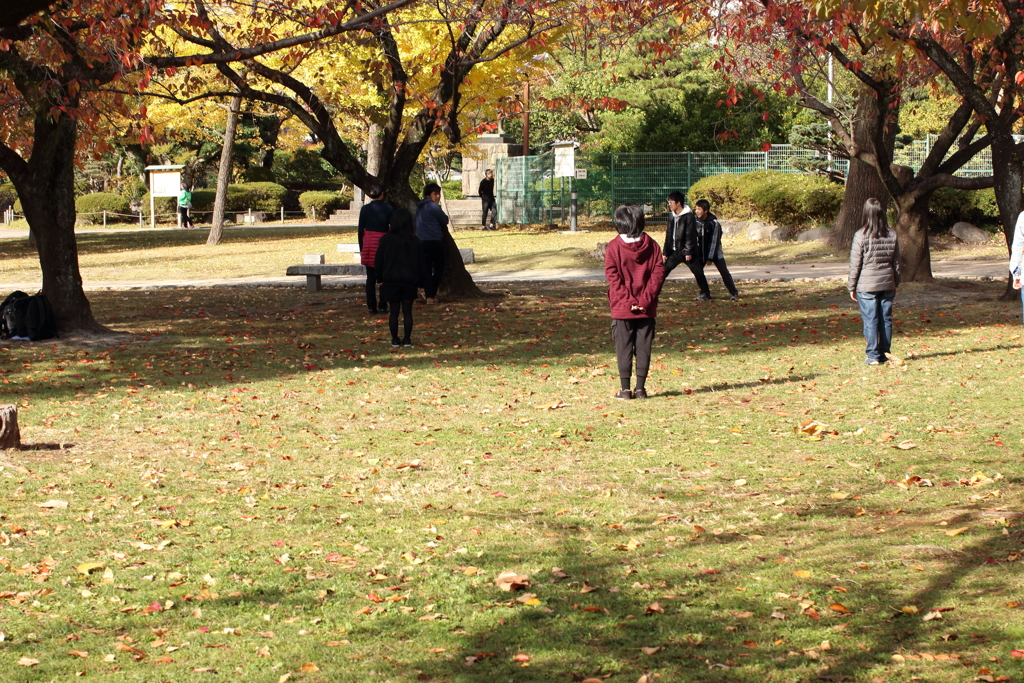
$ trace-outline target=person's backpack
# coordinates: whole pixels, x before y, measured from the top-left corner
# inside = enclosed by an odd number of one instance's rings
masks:
[[[51,306],[46,296],[41,293],[31,296],[17,290],[7,297],[0,307],[0,337],[6,338],[17,337],[27,338],[32,341],[50,339],[58,336],[56,323]]]
[[[6,339],[15,336],[24,336],[24,311],[29,295],[22,291],[15,291],[6,297],[0,307],[0,338]]]
[[[56,321],[48,298],[43,293],[39,293],[29,298],[26,313],[26,329],[28,338],[32,341],[36,341],[50,339],[58,336]]]

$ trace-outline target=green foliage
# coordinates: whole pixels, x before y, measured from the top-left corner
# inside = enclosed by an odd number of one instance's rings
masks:
[[[704,178],[691,186],[688,199],[691,205],[699,199],[707,199],[712,205],[712,209],[717,215],[737,218],[758,218],[774,224],[791,226],[832,221],[838,212],[844,193],[844,187],[816,176],[801,174],[789,174],[773,171],[754,171],[743,174],[726,174]]]
[[[994,232],[999,229],[999,211],[993,189],[971,190],[959,190],[946,187],[938,189],[932,196],[929,204],[931,228],[940,230],[951,228],[956,222],[965,221],[980,227],[990,228]]]
[[[321,158],[320,149],[311,149],[299,148],[290,153],[280,150],[274,153],[274,177],[277,183],[290,187],[298,187],[311,188],[337,181],[337,171]]]
[[[156,197],[154,201],[154,209],[157,217],[156,222],[176,222],[175,216],[177,211],[177,199],[174,197]],[[147,220],[150,215],[150,195],[148,191],[141,199],[142,205],[142,210]]]
[[[75,199],[75,206],[78,217],[82,222],[93,223],[101,223],[103,219],[103,211],[108,212],[107,222],[114,222],[132,220],[130,216],[130,199],[117,194],[107,193],[93,193],[80,196]]]
[[[0,185],[0,210],[16,203],[18,198],[17,193],[12,183],[4,183]]]
[[[462,180],[445,180],[440,183],[443,189],[444,196],[448,200],[458,200],[465,199],[462,189]]]
[[[287,195],[287,189],[279,184],[268,182],[252,182],[229,186],[227,198],[227,210],[232,211],[242,211],[250,209],[254,211],[279,212]]]
[[[274,182],[277,180],[275,172],[273,168],[265,168],[261,166],[251,166],[246,168],[239,174],[239,178],[245,183],[260,182]]]
[[[299,195],[299,203],[307,218],[322,220],[329,216],[333,211],[345,208],[348,200],[336,192],[316,191],[308,191]]]

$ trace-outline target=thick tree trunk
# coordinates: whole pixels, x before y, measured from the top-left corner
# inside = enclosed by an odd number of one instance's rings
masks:
[[[207,246],[217,246],[223,237],[225,207],[227,190],[231,179],[232,155],[234,142],[241,103],[241,97],[232,97],[226,121],[224,141],[218,170],[217,185],[211,227],[207,242]]]
[[[991,146],[994,183],[994,190],[1000,214],[1000,219],[1008,252],[1011,248],[1016,221],[1024,206],[1022,199],[1022,183],[1024,183],[1024,148],[1013,140],[1012,136],[1008,134],[1004,136],[995,136]],[[1012,288],[1012,278],[1008,276],[1007,287],[1001,298],[1006,301],[1020,299],[1020,292]]]
[[[849,250],[855,233],[862,227],[862,215],[864,204],[868,198],[877,198],[885,207],[889,199],[889,194],[877,170],[865,162],[852,158],[850,162],[842,205],[827,240],[828,246],[845,251]],[[879,124],[878,99],[873,91],[865,90],[859,99],[853,127],[853,136],[859,146],[870,149],[874,140],[878,139],[876,128]],[[892,126],[893,134],[885,136],[886,143],[891,145],[894,140],[895,127]]]
[[[439,293],[443,296],[451,298],[477,298],[485,296],[484,292],[477,287],[463,262],[459,249],[450,231],[446,231],[444,242],[446,262],[445,269],[439,288]],[[405,207],[415,216],[416,207],[418,199],[407,181],[402,183],[385,184],[385,200],[395,207]]]
[[[42,290],[49,300],[60,332],[106,330],[95,321],[83,289],[74,230],[76,217],[74,197],[74,157],[77,133],[77,121],[64,114],[54,121],[47,110],[36,115],[32,153],[24,173],[12,174],[26,216],[36,240],[42,275]]]
[[[930,193],[915,200],[907,198],[896,197],[895,201],[899,210],[899,215],[895,226],[900,252],[900,282],[930,282],[934,280],[930,265],[930,252],[928,230],[928,210]]]

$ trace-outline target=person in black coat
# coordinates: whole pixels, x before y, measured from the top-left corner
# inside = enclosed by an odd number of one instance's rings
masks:
[[[697,300],[704,300],[709,288],[703,270],[704,264],[700,257],[698,237],[694,212],[686,205],[684,195],[677,190],[668,195],[668,206],[669,210],[665,243],[663,250],[665,258],[664,268],[666,278],[676,266],[683,262],[689,268],[697,283],[700,293]]]
[[[366,302],[369,314],[387,313],[387,306],[382,296],[379,308],[376,288],[377,279],[374,270],[376,250],[380,240],[389,230],[390,218],[394,208],[383,200],[384,188],[378,183],[373,183],[366,192],[372,201],[361,207],[358,223],[357,236],[362,262],[366,270]]]
[[[730,295],[731,301],[739,298],[738,291],[726,264],[721,244],[723,231],[720,223],[715,215],[710,212],[710,204],[708,200],[702,199],[697,201],[694,209],[695,223],[698,245],[698,258],[694,260],[695,265],[700,268],[703,277],[704,266],[715,264]],[[705,277],[702,289],[702,300],[712,299]]]
[[[485,172],[485,177],[479,184],[478,191],[482,204],[482,230],[496,230],[496,220],[497,216],[496,201],[494,190],[495,183],[493,170],[487,169]]]
[[[380,239],[375,258],[374,270],[378,282],[383,283],[380,292],[389,305],[389,324],[393,347],[412,346],[411,335],[413,324],[412,307],[420,288],[430,273],[422,241],[415,234],[412,214],[404,209],[396,209],[391,215],[389,232]],[[399,303],[404,317],[404,337],[399,339],[398,330]]]

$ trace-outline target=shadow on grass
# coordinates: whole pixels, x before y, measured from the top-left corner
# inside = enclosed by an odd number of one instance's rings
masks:
[[[89,358],[102,358],[103,364],[80,365],[81,346],[59,343],[11,345],[1,355],[28,354],[41,361],[48,355],[76,370],[45,377],[30,387],[34,398],[58,398],[105,388],[115,378],[120,386],[201,389],[319,372],[326,369],[381,368],[419,370],[500,365],[522,368],[524,388],[555,372],[581,372],[614,360],[603,288],[600,284],[544,283],[505,286],[500,289],[521,298],[465,300],[415,308],[414,348],[392,350],[386,317],[365,317],[360,287],[308,295],[278,288],[160,290],[152,292],[108,292],[93,294],[93,305],[100,322],[145,335],[148,330],[160,330],[151,341],[110,342],[106,352],[88,344]],[[665,366],[704,367],[714,373],[710,360],[770,352],[796,359],[805,345],[836,344],[860,345],[860,323],[853,320],[854,307],[844,319],[834,308],[818,303],[825,298],[820,291],[781,297],[769,286],[763,298],[750,304],[670,310],[672,303],[664,303],[654,350]],[[752,366],[748,376],[735,382],[711,381],[692,390],[704,394],[813,380],[817,374],[764,379],[764,369]],[[9,380],[0,393],[26,394],[30,386],[14,381],[31,367],[6,363],[0,377]],[[961,327],[955,316],[934,317],[926,332],[934,335]],[[954,349],[921,354],[907,362],[965,352]],[[661,397],[690,393],[670,388],[672,379],[665,375]],[[971,353],[1008,348],[998,344],[989,349],[973,347]],[[748,341],[757,334],[764,337],[758,344]],[[904,338],[897,337],[897,354]]]
[[[558,566],[569,576],[558,583],[573,588],[556,596],[540,574],[527,591],[536,593],[541,604],[530,607],[516,602],[517,594],[500,593],[490,582],[475,591],[484,629],[456,620],[450,621],[448,648],[405,663],[425,682],[472,683],[500,680],[531,681],[578,681],[592,677],[631,681],[647,672],[659,674],[660,680],[701,681],[828,680],[867,680],[868,673],[909,677],[932,665],[972,670],[992,664],[969,661],[964,649],[987,642],[1008,642],[1009,634],[1001,627],[981,634],[956,634],[957,611],[941,611],[942,619],[922,620],[933,609],[949,610],[972,575],[991,557],[1010,548],[1012,543],[997,535],[980,541],[949,557],[945,567],[930,578],[924,587],[909,594],[862,573],[856,594],[871,595],[872,606],[858,607],[856,597],[842,598],[851,605],[852,615],[830,610],[836,577],[807,582],[789,596],[746,596],[732,588],[770,561],[767,556],[717,569],[682,568],[653,578],[645,575],[642,558],[630,564],[590,556],[579,539],[565,536]],[[380,615],[351,630],[354,637],[393,633],[397,640],[418,641],[417,623],[389,615]],[[915,667],[913,652],[926,652],[940,661]],[[795,603],[809,596],[819,601],[810,612]],[[910,670],[893,662],[894,653],[909,655]],[[919,615],[904,614],[897,606],[907,604],[921,606]],[[634,587],[613,592],[607,588],[632,581]],[[601,587],[597,592],[581,594],[584,585]],[[648,655],[642,649],[660,648]],[[837,644],[822,647],[830,638]]]

